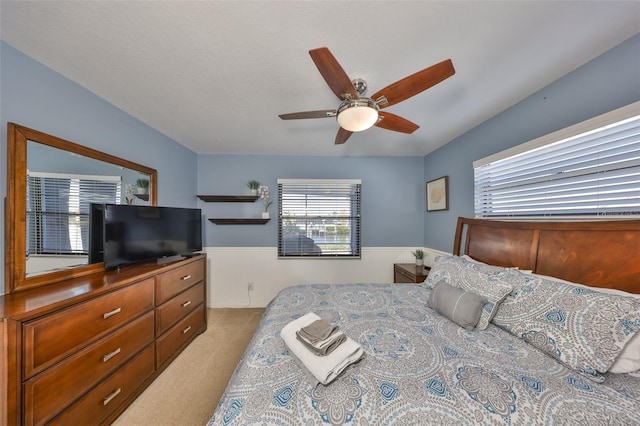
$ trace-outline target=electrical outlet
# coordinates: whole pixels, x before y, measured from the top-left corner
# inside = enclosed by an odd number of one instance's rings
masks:
[[[247,290],[249,291],[253,291],[254,289],[254,283],[252,282],[248,282],[247,285]]]

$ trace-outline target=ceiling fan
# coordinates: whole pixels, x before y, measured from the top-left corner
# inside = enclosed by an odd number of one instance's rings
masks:
[[[341,101],[336,109],[299,112],[279,115],[282,120],[336,117],[340,126],[334,144],[344,144],[352,133],[368,129],[374,125],[385,129],[409,134],[418,129],[418,125],[397,115],[379,110],[403,101],[441,82],[454,74],[455,70],[450,59],[446,60],[415,73],[385,87],[370,97],[365,97],[367,86],[365,81],[361,79],[350,80],[347,74],[326,46],[308,51],[321,74],[331,89]]]

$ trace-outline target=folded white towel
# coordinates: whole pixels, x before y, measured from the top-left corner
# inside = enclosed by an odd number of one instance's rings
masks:
[[[349,337],[331,353],[325,356],[318,356],[305,347],[296,337],[296,333],[299,329],[308,325],[319,318],[315,313],[309,313],[283,326],[280,334],[289,350],[319,382],[326,385],[339,376],[347,367],[361,359],[364,354],[362,347],[356,342]]]

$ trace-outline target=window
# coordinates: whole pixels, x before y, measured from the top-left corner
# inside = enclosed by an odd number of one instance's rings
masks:
[[[360,202],[361,180],[352,180],[278,179],[279,218],[278,223],[278,257],[329,257],[360,258]]]
[[[558,216],[563,219],[602,216],[607,218],[640,216],[640,101],[633,104],[526,143],[490,157],[474,162],[475,190],[475,217],[510,217],[529,218]]]
[[[94,176],[31,172],[27,171],[27,208],[26,217],[27,239],[27,254],[44,254],[87,255],[88,249],[89,211],[91,203],[118,203],[121,198],[121,176]]]

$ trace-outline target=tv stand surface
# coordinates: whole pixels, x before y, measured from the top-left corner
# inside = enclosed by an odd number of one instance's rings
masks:
[[[171,264],[148,263],[128,266],[119,270],[105,270],[42,287],[0,296],[0,339],[4,341],[0,354],[0,425],[65,424],[111,424],[135,399],[198,335],[206,330],[206,254],[201,254]]]
[[[186,259],[189,257],[181,255],[177,254],[179,255],[167,256],[159,258],[158,258],[156,263],[159,265],[162,265]]]

